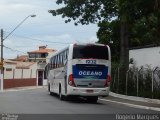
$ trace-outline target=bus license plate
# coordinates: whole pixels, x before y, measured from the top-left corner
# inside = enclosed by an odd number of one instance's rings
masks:
[[[86,90],[87,93],[93,93],[93,90]]]

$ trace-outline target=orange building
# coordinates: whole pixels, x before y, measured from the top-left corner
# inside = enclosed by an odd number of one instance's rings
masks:
[[[44,73],[45,68],[46,64],[50,58],[51,56],[56,50],[47,48],[47,46],[39,46],[39,49],[37,50],[28,52],[28,61],[31,62],[37,62],[37,74],[38,72],[37,76],[38,80],[38,85],[46,85],[47,83],[46,77]]]

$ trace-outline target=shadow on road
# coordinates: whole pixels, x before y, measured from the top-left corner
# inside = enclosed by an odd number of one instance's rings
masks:
[[[74,103],[85,104],[83,103],[92,104],[103,105],[103,103],[99,103],[98,101],[96,102],[88,102],[87,99],[83,98],[84,97],[73,96],[72,96],[65,97],[65,100],[62,100],[70,103]],[[59,96],[56,94],[52,94],[51,97],[55,97],[55,98],[59,99]]]

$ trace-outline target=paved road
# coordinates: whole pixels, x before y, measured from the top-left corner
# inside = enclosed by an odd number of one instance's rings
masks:
[[[82,99],[78,99],[70,101],[60,101],[57,96],[50,96],[45,88],[40,88],[38,89],[30,90],[16,91],[10,92],[6,92],[0,93],[0,113],[4,113],[23,114],[76,114],[74,115],[81,114],[131,114],[144,113],[153,114],[160,113],[160,112],[153,111],[149,110],[138,109],[122,105],[109,102],[101,101],[99,100],[97,104],[89,103]]]

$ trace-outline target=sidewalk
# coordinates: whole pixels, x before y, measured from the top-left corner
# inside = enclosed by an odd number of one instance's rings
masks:
[[[143,98],[131,96],[122,95],[113,93],[111,92],[109,96],[107,97],[101,98],[99,99],[105,101],[109,102],[121,104],[132,107],[143,109],[153,110],[158,111],[160,112],[160,100],[153,99]]]
[[[41,88],[45,88],[45,86],[27,86],[25,87],[17,87],[13,88],[5,89],[2,91],[0,91],[1,92],[7,92],[16,91],[29,90]]]

